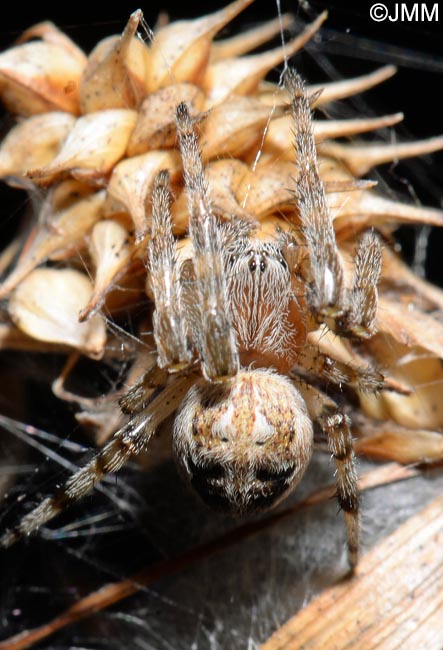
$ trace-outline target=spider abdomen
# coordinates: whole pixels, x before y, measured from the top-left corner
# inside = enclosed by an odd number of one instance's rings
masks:
[[[277,504],[301,479],[312,453],[313,428],[303,398],[288,379],[266,370],[243,370],[228,382],[220,384],[196,383],[188,393],[176,417],[173,438],[174,456],[183,474],[205,503],[216,509],[238,514],[243,514],[267,509]]]

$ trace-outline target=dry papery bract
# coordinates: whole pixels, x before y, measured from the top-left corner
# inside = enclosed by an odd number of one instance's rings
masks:
[[[0,269],[5,272],[0,289],[7,315],[0,338],[1,348],[65,351],[71,362],[79,353],[95,359],[112,355],[111,339],[103,318],[118,319],[121,308],[139,315],[141,300],[145,299],[143,329],[153,307],[146,262],[151,223],[150,204],[154,181],[160,171],[168,169],[174,195],[171,207],[174,235],[180,238],[180,255],[185,262],[194,255],[186,236],[189,218],[177,141],[176,107],[184,101],[198,122],[199,139],[213,212],[219,221],[247,224],[259,238],[275,242],[285,231],[300,242],[300,220],[293,190],[297,180],[288,92],[265,78],[268,72],[301,49],[326,20],[325,12],[283,46],[258,54],[249,53],[280,33],[280,20],[255,27],[240,37],[214,39],[252,0],[239,0],[210,15],[160,26],[148,43],[138,35],[142,11],[133,12],[122,34],[105,38],[87,56],[52,23],[42,23],[27,30],[17,44],[0,55],[0,97],[9,111],[17,117],[17,123],[6,136],[0,148],[0,175],[8,185],[26,189],[40,207],[30,228],[0,254]],[[386,389],[376,394],[350,388],[349,412],[354,411],[358,450],[378,458],[390,458],[406,463],[442,459],[443,408],[439,397],[443,380],[443,323],[434,315],[443,308],[443,292],[414,275],[390,246],[392,232],[401,223],[443,225],[443,213],[436,209],[398,202],[383,196],[370,178],[372,168],[387,162],[427,153],[443,148],[442,136],[419,142],[387,144],[361,141],[344,144],[333,140],[395,126],[402,118],[402,113],[373,118],[334,120],[316,119],[314,125],[320,168],[348,283],[352,282],[348,269],[359,239],[368,228],[374,228],[385,243],[376,334],[357,347],[309,324],[311,343],[337,362],[364,369],[370,364],[383,372]],[[309,87],[313,108],[368,90],[396,73],[391,65],[361,77]],[[117,420],[116,394],[108,394],[77,417],[96,426],[98,437],[103,440],[104,422]],[[281,22],[285,28],[292,26],[292,16],[284,15]],[[56,383],[58,395],[76,400]]]

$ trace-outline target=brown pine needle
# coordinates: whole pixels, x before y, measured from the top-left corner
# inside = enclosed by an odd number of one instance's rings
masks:
[[[440,650],[443,646],[443,557],[441,551],[443,536],[443,498],[439,497],[418,514],[410,519],[364,557],[358,566],[355,575],[348,581],[337,584],[323,592],[298,614],[284,625],[262,646],[262,650],[384,650]]]
[[[218,552],[222,551],[283,520],[306,508],[326,501],[335,495],[335,486],[327,486],[316,491],[302,501],[288,508],[279,511],[259,521],[240,526],[211,541],[190,549],[173,558],[166,559],[144,569],[125,580],[109,584],[81,599],[54,619],[43,625],[20,633],[0,643],[0,650],[22,650],[30,647],[61,629],[108,607],[139,591],[155,581],[177,573]],[[390,463],[365,473],[359,480],[359,490],[364,491],[417,476],[420,470],[402,466],[395,463]]]

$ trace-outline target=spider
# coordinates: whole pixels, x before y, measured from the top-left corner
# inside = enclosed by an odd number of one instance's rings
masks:
[[[381,248],[376,234],[366,231],[356,251],[351,283],[345,283],[344,265],[337,246],[318,166],[311,115],[312,98],[307,96],[303,79],[292,69],[285,70],[285,86],[291,98],[297,164],[294,170],[294,211],[301,225],[298,241],[293,232],[281,232],[267,242],[257,236],[251,222],[219,218],[214,212],[199,148],[197,121],[183,102],[176,109],[177,129],[190,217],[189,231],[192,253],[184,256],[172,234],[171,195],[167,171],[157,174],[152,195],[152,219],[147,265],[149,288],[155,304],[153,327],[158,361],[119,403],[130,419],[92,459],[0,539],[3,548],[32,533],[67,506],[86,495],[107,473],[118,471],[128,458],[142,452],[161,423],[175,411],[172,450],[181,473],[203,500],[212,507],[240,515],[264,510],[278,504],[300,481],[312,455],[314,424],[322,427],[336,465],[337,498],[346,520],[349,566],[357,565],[359,549],[359,499],[350,421],[329,396],[308,381],[314,375],[339,384],[344,382],[373,392],[383,387],[383,377],[371,368],[359,371],[336,362],[307,343],[307,333],[325,323],[341,336],[359,340],[374,335],[377,306],[377,285],[381,270]]]

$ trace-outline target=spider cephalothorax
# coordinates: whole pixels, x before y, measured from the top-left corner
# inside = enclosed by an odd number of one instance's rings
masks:
[[[295,292],[293,280],[294,271],[290,269],[283,252],[284,243],[266,242],[251,238],[239,238],[236,244],[226,249],[226,275],[228,287],[228,302],[241,353],[241,358],[244,364],[255,359],[262,354],[262,363],[282,368],[289,369],[294,363],[298,348],[304,345],[306,338],[306,315]]]

